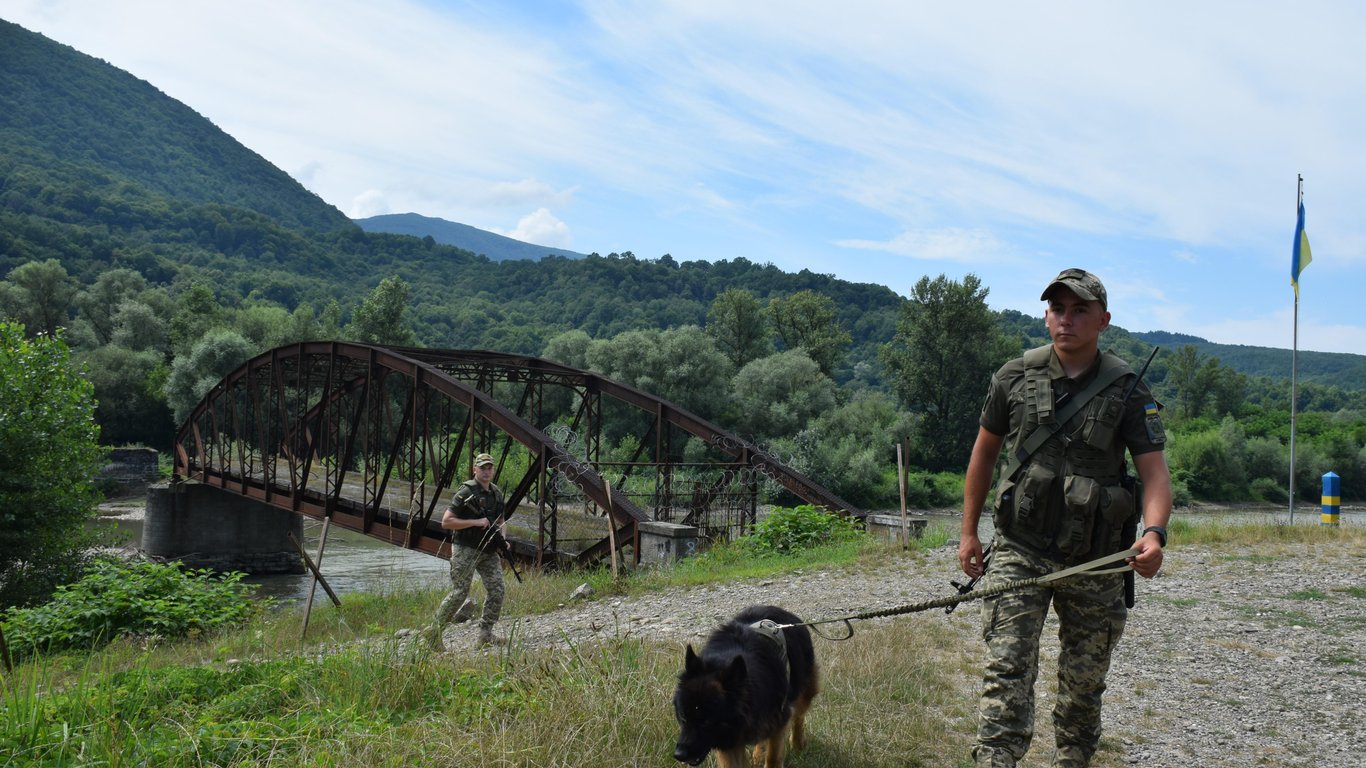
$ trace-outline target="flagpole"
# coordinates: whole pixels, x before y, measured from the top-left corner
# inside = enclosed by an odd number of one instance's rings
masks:
[[[1293,527],[1295,508],[1296,447],[1297,387],[1298,308],[1299,300],[1298,285],[1296,280],[1294,296],[1292,339],[1292,382],[1290,418],[1290,440],[1289,444],[1290,460],[1289,487],[1289,522]],[[1302,204],[1303,177],[1297,173],[1297,212]]]

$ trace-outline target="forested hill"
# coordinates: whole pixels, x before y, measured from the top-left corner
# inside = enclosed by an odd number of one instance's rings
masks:
[[[1219,344],[1195,336],[1161,331],[1132,334],[1143,341],[1171,351],[1186,345],[1192,345],[1201,355],[1219,359],[1223,365],[1247,375],[1283,379],[1290,378],[1292,363],[1292,350],[1255,346]],[[1295,364],[1300,380],[1350,390],[1366,390],[1366,356],[1300,350],[1295,356]]]
[[[172,99],[148,83],[106,63],[0,19],[0,148],[0,176],[4,181],[2,205],[10,210],[22,209],[26,199],[59,195],[87,204],[92,215],[101,204],[113,215],[120,207],[147,204],[162,196],[184,203],[215,203],[260,213],[287,227],[330,231],[353,226],[344,215],[182,103]]]
[[[435,242],[460,248],[487,257],[493,261],[518,260],[537,260],[549,255],[574,259],[583,258],[584,254],[562,249],[536,245],[459,223],[412,213],[378,215],[354,220],[364,231],[414,236],[419,238],[432,237]]]

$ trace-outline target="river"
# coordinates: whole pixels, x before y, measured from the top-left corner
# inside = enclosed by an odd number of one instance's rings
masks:
[[[411,551],[334,525],[329,531],[320,571],[339,598],[351,592],[389,593],[426,587],[445,587],[448,583],[448,564],[446,560],[423,553]],[[117,529],[117,541],[125,548],[136,549],[141,543],[144,507],[141,501],[125,500],[101,506],[101,520],[114,523]],[[244,582],[258,585],[258,596],[273,598],[285,604],[306,600],[313,581],[311,573],[246,577]],[[317,558],[319,540],[323,526],[321,522],[304,518],[304,546],[310,557]],[[314,598],[315,605],[328,599],[320,585]]]
[[[427,554],[411,551],[338,527],[329,530],[327,545],[323,554],[321,572],[339,598],[349,593],[389,593],[429,587],[445,588],[448,577],[447,561]],[[1176,510],[1174,515],[1213,519],[1226,519],[1231,522],[1270,521],[1287,524],[1291,521],[1287,508],[1258,505],[1223,506],[1200,505]],[[144,506],[142,499],[126,499],[101,505],[101,519],[116,524],[123,547],[136,549],[141,541]],[[311,573],[248,577],[245,582],[259,585],[258,595],[289,604],[305,600],[312,585]],[[305,546],[311,557],[316,557],[323,523],[304,518]],[[1353,506],[1340,510],[1340,526],[1366,527],[1366,506]],[[1320,507],[1304,504],[1296,506],[1294,525],[1320,525]],[[942,521],[956,527],[958,513],[954,510],[938,510],[925,513],[932,521]],[[983,518],[980,534],[985,541],[991,538],[990,515]],[[320,586],[314,598],[315,604],[328,599]]]

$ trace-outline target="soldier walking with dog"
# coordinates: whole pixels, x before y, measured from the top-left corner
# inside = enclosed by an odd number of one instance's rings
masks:
[[[440,527],[452,532],[452,550],[450,560],[451,590],[437,609],[433,625],[427,631],[428,639],[434,650],[444,650],[443,631],[449,623],[468,620],[478,607],[469,595],[475,572],[479,574],[487,594],[480,622],[477,644],[482,647],[499,642],[492,630],[501,613],[505,593],[500,554],[495,549],[506,545],[506,511],[503,492],[493,483],[494,461],[488,453],[480,453],[475,457],[473,476],[454,491],[451,504],[444,512]]]
[[[983,586],[1042,576],[1131,547],[1138,553],[1127,561],[1139,575],[1151,579],[1161,567],[1172,498],[1169,474],[1163,452],[1165,436],[1157,404],[1139,376],[1120,357],[1099,351],[1099,336],[1110,324],[1107,293],[1099,278],[1083,269],[1064,269],[1040,296],[1047,304],[1043,317],[1053,342],[1006,363],[992,377],[965,481],[959,563],[969,578],[983,578]],[[1088,766],[1101,736],[1101,702],[1111,656],[1123,632],[1131,599],[1132,573],[1077,576],[986,598],[982,607],[987,659],[973,756],[978,766],[1015,766],[1031,745],[1034,721],[1034,685],[1038,671],[1039,640],[1051,602],[1059,620],[1058,694],[1053,712],[1056,746],[1052,766],[1063,768]],[[1001,448],[1006,447],[1009,464],[1000,476],[994,512],[996,537],[987,571],[977,528]],[[1126,449],[1138,473],[1138,483],[1126,473]],[[1139,519],[1146,526],[1135,538]]]

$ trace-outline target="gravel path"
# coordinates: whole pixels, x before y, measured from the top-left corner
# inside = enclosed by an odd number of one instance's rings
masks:
[[[1276,545],[1270,550],[1215,551],[1177,546],[1168,551],[1164,570],[1152,581],[1139,580],[1138,599],[1110,676],[1105,711],[1106,741],[1119,746],[1119,758],[1106,751],[1098,761],[1109,765],[1184,766],[1314,766],[1318,768],[1360,768],[1366,760],[1366,553],[1312,545]],[[957,572],[955,549],[951,546],[923,554],[900,556],[880,567],[856,573],[818,571],[697,589],[677,589],[634,598],[614,598],[572,603],[549,614],[517,619],[515,633],[520,642],[534,646],[587,641],[625,635],[681,642],[699,639],[742,606],[762,602],[780,604],[813,619],[915,603],[949,594],[947,580]],[[1045,630],[1043,669],[1038,687],[1039,733],[1024,766],[1046,765],[1051,749],[1050,719],[1056,651],[1055,626]],[[982,657],[978,612],[972,603],[948,616],[934,610],[935,621],[947,621],[961,636],[961,651],[974,661]],[[473,628],[461,625],[447,631],[448,645],[472,642]],[[962,679],[963,696],[975,698],[978,679]]]

